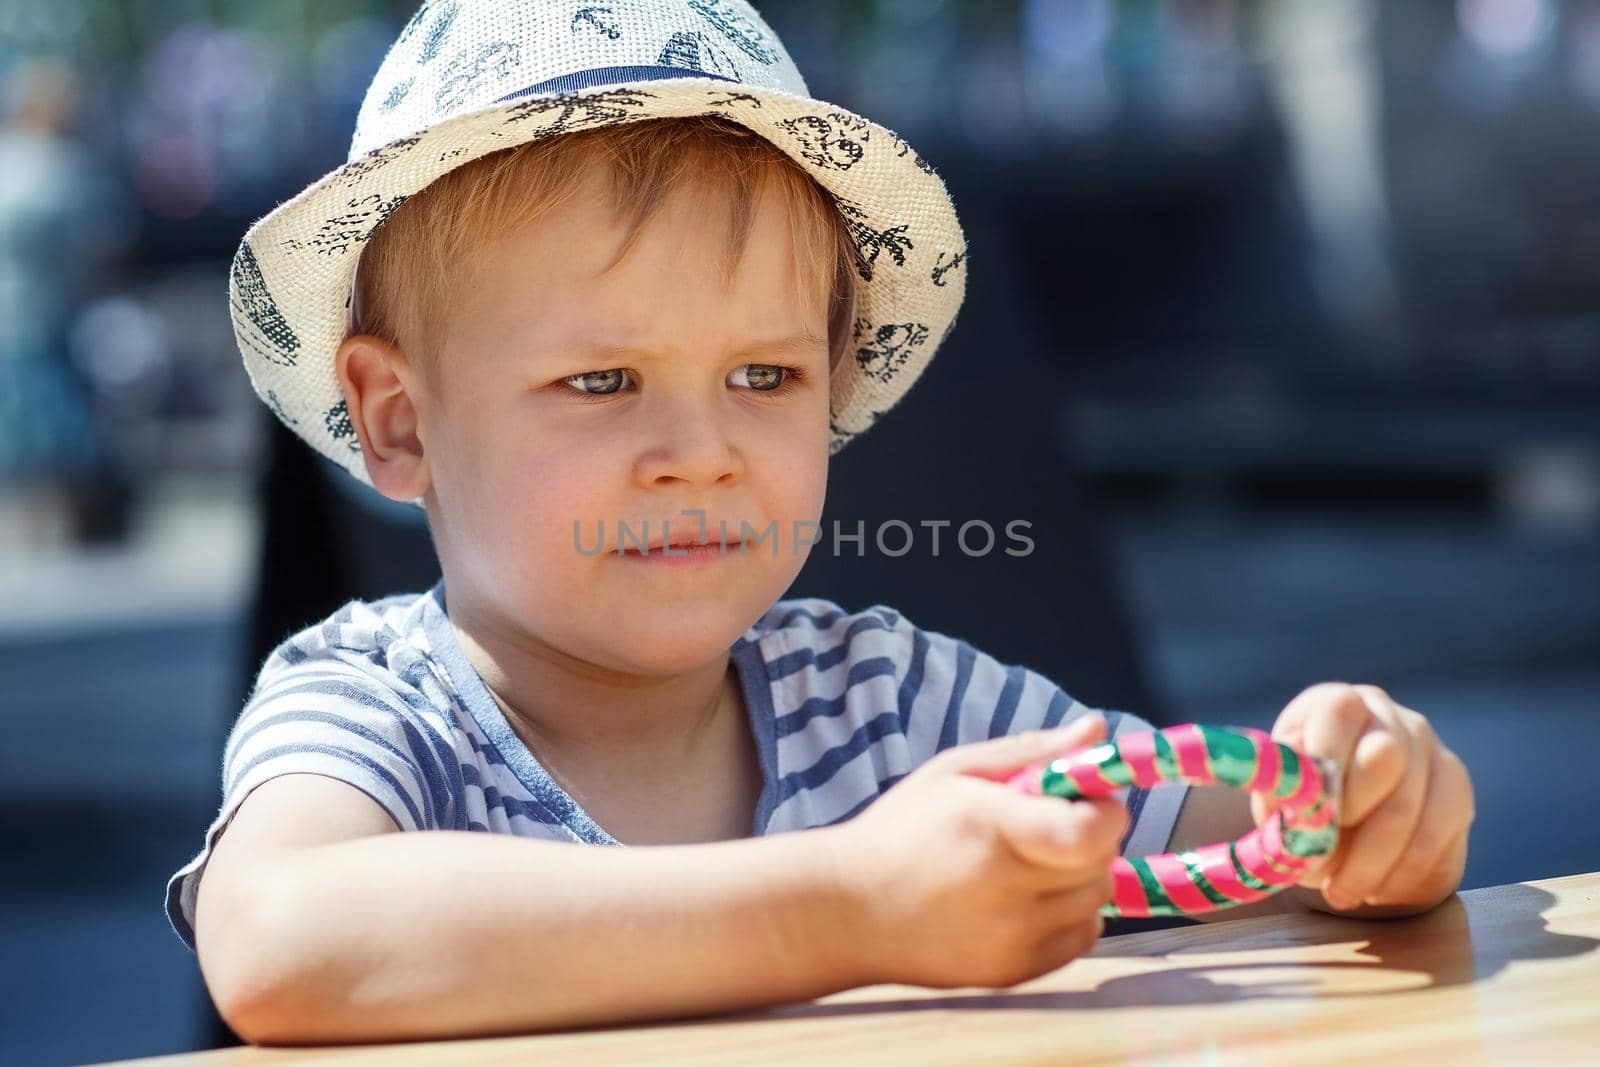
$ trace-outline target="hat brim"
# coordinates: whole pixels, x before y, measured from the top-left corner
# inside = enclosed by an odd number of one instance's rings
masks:
[[[649,119],[713,115],[739,123],[778,146],[835,197],[855,239],[859,288],[851,358],[841,360],[830,381],[830,455],[868,428],[910,388],[952,329],[965,292],[967,246],[952,202],[938,174],[895,132],[827,102],[714,78],[686,77],[668,81],[622,82],[571,92],[526,96],[460,115],[360,156],[328,174],[251,226],[235,257],[230,276],[230,309],[236,337],[254,390],[290,429],[365,484],[371,484],[334,370],[334,356],[348,332],[352,283],[361,251],[374,231],[402,202],[450,171],[489,153],[560,135]]]

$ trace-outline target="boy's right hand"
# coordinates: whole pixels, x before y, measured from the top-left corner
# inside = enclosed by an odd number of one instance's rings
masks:
[[[1106,722],[1092,713],[1063,728],[1028,732],[947,749],[914,770],[856,817],[831,829],[833,856],[853,916],[861,921],[840,932],[856,942],[845,949],[872,983],[903,983],[938,988],[969,986],[1002,988],[1057,969],[1091,948],[1104,928],[1097,909],[1113,897],[1111,865],[1130,820],[1126,808],[1113,797],[1079,800],[1021,794],[1001,783],[1027,766],[1105,740]]]

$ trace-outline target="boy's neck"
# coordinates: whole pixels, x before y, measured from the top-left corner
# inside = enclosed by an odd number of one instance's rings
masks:
[[[716,745],[708,744],[729,729],[747,728],[738,679],[728,654],[689,673],[669,678],[603,680],[582,676],[555,660],[520,647],[499,647],[492,637],[484,640],[452,619],[451,624],[464,654],[501,705],[511,727],[543,763],[548,760],[554,773],[600,774],[609,779],[665,780],[680,777],[685,769],[697,766]]]

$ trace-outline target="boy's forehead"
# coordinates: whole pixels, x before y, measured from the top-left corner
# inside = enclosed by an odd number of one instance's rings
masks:
[[[827,338],[808,324],[798,323],[786,328],[782,325],[734,335],[732,342],[735,354],[796,354],[827,345]],[[603,332],[584,332],[560,344],[561,352],[588,357],[626,357],[666,355],[646,330],[633,335],[607,330]]]
[[[716,352],[763,352],[800,357],[806,351],[829,348],[829,304],[837,257],[831,222],[807,216],[818,207],[788,181],[759,177],[741,201],[736,180],[682,176],[653,200],[629,200],[612,184],[617,172],[607,159],[590,155],[580,164],[564,194],[549,198],[540,209],[519,216],[512,206],[522,193],[517,179],[497,188],[499,224],[481,230],[459,249],[451,267],[448,297],[441,306],[447,342],[497,346],[528,357],[585,355],[598,363],[608,357],[664,356],[692,344]]]
[[[803,281],[794,246],[758,225],[741,249],[696,225],[689,239],[699,243],[692,250],[679,232],[653,232],[660,218],[643,227],[636,242],[624,254],[611,238],[580,243],[571,239],[578,229],[508,237],[507,245],[478,259],[475,282],[464,303],[473,311],[501,320],[561,332],[568,346],[599,350],[645,345],[663,313],[695,309],[706,324],[766,337],[811,337],[818,332],[812,321],[820,309],[816,288]]]

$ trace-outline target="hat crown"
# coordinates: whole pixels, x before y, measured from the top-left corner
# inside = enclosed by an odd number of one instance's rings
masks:
[[[675,68],[753,86],[809,97],[804,80],[777,36],[746,0],[428,0],[402,29],[369,87],[358,116],[349,158],[353,161],[382,146],[416,134],[447,119],[490,106],[516,94],[586,72],[630,68]]]

